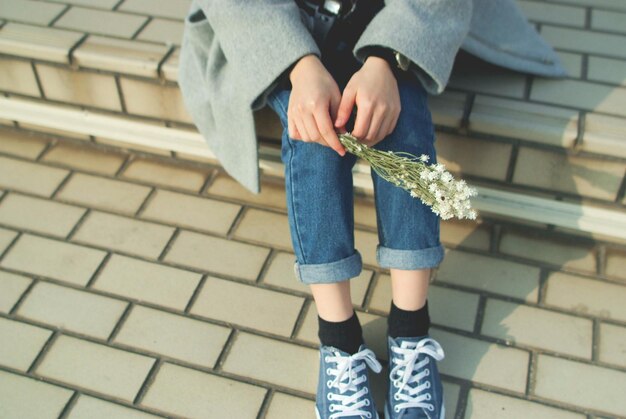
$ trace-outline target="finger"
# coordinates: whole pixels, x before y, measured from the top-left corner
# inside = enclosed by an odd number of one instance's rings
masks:
[[[386,114],[386,108],[382,106],[378,106],[373,113],[372,120],[370,124],[369,130],[365,137],[367,141],[376,142],[380,139],[378,137],[379,133],[384,134],[381,130]]]
[[[298,139],[302,141],[309,141],[310,136],[309,135],[308,131],[305,124],[302,119],[302,117],[296,119],[296,128],[298,132],[300,135]]]
[[[291,117],[288,117],[288,134],[290,138],[295,139],[301,139],[299,132],[296,125],[296,121]]]
[[[333,126],[328,110],[323,107],[319,107],[314,115],[318,128],[321,134],[323,140],[328,146],[334,150],[341,156],[345,156],[345,150],[338,137]]]
[[[322,139],[318,129],[313,114],[306,111],[302,116],[303,124],[308,134],[307,141],[312,142],[318,142]]]
[[[358,109],[353,131],[352,130],[352,135],[362,140],[368,132],[372,117],[372,104],[368,102],[364,102],[357,105]]]
[[[344,127],[351,115],[354,108],[356,97],[356,91],[349,87],[347,87],[343,92],[340,103],[338,108],[337,115],[334,125],[336,127]]]

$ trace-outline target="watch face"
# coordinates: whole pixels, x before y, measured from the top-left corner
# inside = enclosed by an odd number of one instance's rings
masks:
[[[410,61],[406,56],[401,53],[397,51],[395,51],[395,55],[398,65],[402,70],[406,71],[409,69],[410,65]]]

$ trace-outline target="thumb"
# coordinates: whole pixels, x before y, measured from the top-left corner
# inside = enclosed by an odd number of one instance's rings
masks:
[[[335,121],[335,127],[340,127],[345,126],[351,115],[354,107],[355,102],[356,92],[351,91],[353,90],[346,89],[342,95],[341,100],[338,111],[337,117]]]

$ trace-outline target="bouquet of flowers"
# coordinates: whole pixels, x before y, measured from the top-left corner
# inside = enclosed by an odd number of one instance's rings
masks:
[[[337,135],[347,151],[369,162],[370,166],[384,179],[408,191],[412,197],[419,198],[425,204],[430,206],[432,211],[445,220],[455,216],[459,218],[476,219],[477,213],[471,207],[469,197],[477,195],[476,189],[471,187],[463,180],[456,181],[450,173],[445,170],[445,166],[439,163],[427,166],[429,156],[422,154],[419,158],[409,153],[376,150],[360,142],[349,133],[342,133]]]

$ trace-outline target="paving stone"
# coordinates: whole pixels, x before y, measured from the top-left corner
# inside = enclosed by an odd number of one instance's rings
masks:
[[[51,335],[52,331],[15,320],[0,317],[0,339],[3,343],[0,347],[0,364],[12,368],[22,371],[27,371]],[[2,408],[0,408],[0,413],[2,412]],[[0,395],[0,402],[2,397]]]
[[[266,389],[219,376],[172,364],[166,362],[160,368],[153,383],[151,384],[140,405],[153,408],[176,415],[193,418],[217,417],[250,418],[257,417],[267,391]]]
[[[253,281],[257,278],[264,263],[269,253],[269,249],[257,246],[224,239],[183,230],[176,239],[165,257],[165,261],[221,274],[234,276]]]
[[[524,234],[520,234],[515,231],[506,231],[502,234],[499,250],[503,253],[523,257],[540,261],[552,265],[595,272],[595,254],[591,247],[539,234],[532,236]]]
[[[539,268],[506,260],[453,250],[449,250],[437,271],[435,280],[505,295],[531,302],[536,302],[538,294]]]
[[[623,174],[623,164],[615,162],[550,152],[528,147],[520,147],[513,179],[513,183],[560,191],[580,196],[588,196],[611,201],[615,200]]]
[[[136,159],[126,168],[121,177],[149,183],[161,185],[198,192],[202,186],[208,173],[208,170],[202,170],[187,168],[171,164],[145,159]]]
[[[110,402],[83,394],[81,394],[74,405],[71,409],[67,417],[71,419],[108,419],[112,418],[121,419],[143,419],[158,418],[161,416],[157,416],[137,410],[129,408],[125,406]]]
[[[62,3],[92,7],[92,8],[110,10],[117,4],[117,0],[62,0]],[[59,0],[54,0],[57,1]]]
[[[626,19],[626,13],[621,13],[613,11],[601,10],[594,9],[591,13],[591,28],[602,31],[611,31],[620,32],[626,35],[626,25],[623,23]]]
[[[128,114],[139,115],[161,119],[178,121],[188,123],[193,123],[190,115],[185,107],[180,89],[176,86],[164,85],[157,81],[146,81],[124,77],[120,77],[120,84],[124,97]]]
[[[560,80],[552,80],[548,81],[537,77],[533,82],[529,99],[543,102],[574,107],[574,108],[611,114],[622,116],[626,116],[626,89],[610,86],[582,81],[566,79]]]
[[[126,157],[123,153],[105,151],[96,149],[95,147],[87,147],[83,145],[76,145],[66,142],[59,142],[44,155],[41,160],[47,162],[55,163],[86,171],[113,176],[119,169]]]
[[[596,80],[618,85],[626,85],[626,61],[603,57],[589,56],[588,61],[588,79],[592,80]]]
[[[460,391],[460,387],[458,384],[452,383],[448,381],[442,380],[444,399],[444,403],[446,414],[446,416],[452,417],[456,414],[458,402]]]
[[[74,6],[61,16],[61,18],[55,21],[54,26],[59,27],[76,30],[89,33],[109,35],[126,38],[131,38],[148,19],[147,16],[142,16],[135,14],[130,14],[113,11],[98,10],[76,6]]]
[[[170,191],[158,189],[140,215],[143,218],[211,232],[223,235],[227,234],[241,208],[240,205],[232,204]]]
[[[90,207],[125,213],[131,215],[136,212],[149,194],[151,189],[148,187],[87,174],[79,173],[74,173],[56,197],[60,199]]]
[[[125,297],[163,306],[178,310],[184,310],[201,278],[201,274],[129,257],[117,254],[113,254],[93,284],[93,288]]]
[[[156,359],[117,349],[64,335],[60,335],[52,345],[42,362],[35,371],[43,376],[86,388],[90,390],[132,402],[138,392]]]
[[[454,72],[450,76],[449,86],[456,89],[461,89],[473,92],[491,94],[507,97],[522,99],[524,96],[526,82],[524,76],[518,73],[506,69],[490,67],[484,71]],[[488,70],[488,74],[484,73]]]
[[[104,213],[97,211],[92,211],[73,237],[74,241],[87,243],[151,258],[157,258],[162,251],[174,232],[174,228],[111,214]]]
[[[23,376],[0,370],[0,416],[8,418],[55,418],[60,416],[67,403],[72,396],[74,391],[54,385],[49,384],[41,380]]]
[[[593,335],[592,329],[593,325],[591,320],[563,314],[551,311],[489,298],[487,300],[481,333],[485,335],[506,340],[516,344],[528,345],[582,358],[591,359],[591,355]]]
[[[191,309],[191,313],[205,317],[224,321],[279,335],[290,336],[304,301],[302,297],[293,296],[276,291],[272,291],[252,286],[212,277],[208,277]],[[236,295],[236,299],[231,298]],[[249,313],[254,313],[253,317]]]
[[[18,59],[3,58],[2,65],[0,68],[0,89],[11,92],[18,93],[34,97],[40,97],[41,95],[33,70],[29,61]]]
[[[546,25],[542,25],[541,32],[542,36],[551,46],[579,52],[605,55],[623,58],[626,58],[626,47],[623,36],[586,30],[574,29]],[[576,92],[581,98],[585,97],[583,92]],[[568,92],[563,91],[564,94]]]
[[[32,280],[24,276],[11,273],[11,272],[0,271],[0,312],[7,313],[12,309],[32,281]]]
[[[9,154],[28,159],[36,159],[46,147],[48,145],[48,141],[30,133],[20,131],[2,130],[0,133],[0,151]],[[4,33],[5,29],[4,27],[0,33],[0,34]],[[15,163],[20,160],[14,160]],[[42,167],[40,164],[36,167]]]
[[[626,386],[626,373],[592,365],[540,354],[537,360],[537,366],[535,392],[537,396],[562,402],[569,403],[573,405],[621,416],[626,415],[626,400],[623,396],[623,390]]]
[[[140,32],[136,39],[166,44],[167,45],[181,45],[183,30],[184,26],[182,21],[177,21],[155,18],[150,21]]]
[[[113,111],[122,112],[121,104],[115,79],[112,75],[93,72],[81,71],[77,71],[47,64],[41,63],[36,63],[35,66],[44,92],[47,99],[55,100],[75,104],[86,105]]]
[[[600,8],[606,8],[620,10],[626,10],[626,5],[620,0],[548,0],[551,2],[561,2],[578,5],[585,6],[590,6]]]
[[[557,50],[556,52],[560,59],[562,65],[565,69],[572,77],[577,78],[582,78],[582,54],[577,53],[573,53],[562,51]]]
[[[483,95],[477,95],[470,116],[470,127],[472,131],[538,142],[561,147],[572,147],[577,134],[577,127],[578,111],[551,106]],[[490,161],[489,166],[495,163]]]
[[[582,148],[585,151],[603,154],[615,157],[626,157],[626,147],[624,147],[623,139],[626,134],[626,120],[623,118],[615,117],[593,113],[587,113],[585,120],[585,132],[583,137]],[[623,198],[622,203],[626,202],[626,198]]]
[[[510,158],[512,148],[511,144],[494,141],[481,140],[477,139],[458,136],[446,133],[440,133],[437,148],[437,161],[445,165],[448,171],[455,173],[461,173],[505,181]],[[482,150],[479,154],[473,152],[478,149]]]
[[[504,417],[508,419],[525,419],[530,417],[540,419],[586,419],[585,415],[564,410],[518,398],[511,397],[474,388],[469,391],[466,409],[465,419],[476,418],[474,419]]]
[[[38,124],[19,121],[19,125],[20,129],[30,130],[35,132],[37,134],[42,135],[46,138],[52,137],[64,142],[67,138],[82,141],[86,144],[90,142],[91,138],[89,134],[82,133],[59,128],[53,128],[43,122]]]
[[[135,305],[114,339],[115,342],[160,354],[205,367],[213,368],[232,329],[141,306]]]
[[[285,187],[284,183],[266,181],[262,183],[260,194],[254,194],[248,190],[227,174],[221,174],[214,179],[207,190],[208,194],[218,196],[240,200],[249,203],[282,209],[286,209],[286,202]]]
[[[477,294],[456,290],[435,285],[429,285],[428,295],[429,311],[430,316],[433,323],[447,326],[469,331],[473,331],[474,325],[479,299]],[[371,298],[369,308],[379,310],[389,315],[392,296],[391,279],[390,275],[381,275],[378,279]]]
[[[272,260],[266,272],[262,281],[265,283],[305,293],[312,296],[310,286],[299,281],[295,275],[293,265],[296,257],[291,253],[278,252]],[[360,275],[351,279],[350,282],[352,303],[357,306],[362,306],[373,272],[368,269],[363,269]]]
[[[234,237],[238,239],[248,240],[273,247],[279,248],[290,251],[293,250],[287,215],[280,214],[251,208],[246,211],[244,216],[234,233]]]
[[[387,318],[379,315],[366,312],[358,311],[357,316],[361,325],[363,333],[363,337],[368,347],[374,351],[378,358],[383,359],[387,359]],[[318,334],[319,328],[317,307],[313,301],[308,308],[303,322],[297,334],[296,338],[306,341],[315,345],[320,345],[320,340]]]
[[[165,62],[161,66],[161,73],[163,77],[167,80],[171,81],[178,82],[178,78],[179,62],[181,47],[175,47],[174,51],[170,54]],[[182,157],[179,152],[176,157]]]
[[[33,274],[40,275],[79,285],[86,285],[106,254],[102,251],[64,242],[27,234],[23,234],[0,263],[4,267],[19,270]]]
[[[255,130],[257,135],[265,140],[269,140],[274,146],[275,154],[277,157],[280,153],[280,148],[282,140],[282,136],[285,130],[280,119],[271,107],[269,105],[254,113]]]
[[[599,357],[600,361],[624,367],[626,367],[626,328],[606,323],[600,323],[600,334]]]
[[[122,11],[169,18],[181,20],[185,17],[191,2],[190,0],[180,0],[164,3],[160,8],[154,8],[154,4],[149,0],[128,0],[115,10]]]
[[[62,13],[66,6],[59,4],[48,3],[40,4],[42,2],[26,0],[4,0],[0,3],[2,7],[2,15],[4,19],[20,21],[42,25],[47,25],[56,17]]]
[[[291,416],[294,412],[298,412],[298,416],[303,419],[315,419],[315,401],[293,396],[278,392],[275,392],[273,396],[269,407],[265,416],[266,419],[283,419]]]
[[[15,55],[31,59],[35,59],[58,62],[65,64],[69,64],[68,59],[70,48],[78,43],[83,34],[77,32],[54,28],[23,24],[16,22],[8,22],[2,29],[0,36],[0,51],[6,54]]]
[[[0,155],[0,186],[14,190],[26,192],[48,197],[54,192],[69,172],[64,169],[50,167],[39,164],[6,157]]]
[[[607,249],[607,258],[605,271],[607,275],[613,276],[622,280],[626,280],[626,252],[623,252],[616,249]]]
[[[119,148],[125,151],[137,152],[135,151],[146,152],[152,155],[160,155],[168,158],[172,157],[172,151],[170,150],[157,147],[145,144],[141,144],[136,142],[128,142],[120,140],[116,138],[108,138],[104,136],[94,136],[94,142],[98,144],[102,144]],[[155,122],[151,120],[142,120],[142,124],[151,124],[159,127],[164,126],[164,122]],[[128,120],[132,122],[136,121],[136,117],[129,117]],[[117,116],[118,119],[124,119],[124,116]]]
[[[622,321],[626,321],[626,306],[624,302],[626,298],[626,287],[622,285],[576,276],[559,272],[553,272],[548,276],[545,304],[549,306],[553,306],[583,314]]]
[[[14,240],[18,233],[17,232],[6,229],[0,228],[0,253],[1,255],[4,251],[11,243]]]
[[[547,4],[544,2],[538,2],[519,0],[516,2],[529,20],[541,22],[561,24],[563,25],[584,27],[585,23],[585,15],[586,13],[584,8],[553,4]]]
[[[21,229],[43,233],[63,238],[67,236],[86,211],[86,209],[62,203],[34,197],[11,193],[4,198],[0,204],[0,222]]]
[[[455,128],[460,127],[464,112],[465,104],[468,96],[464,93],[447,90],[439,95],[433,96],[429,96],[428,101],[433,121],[436,126],[454,127]]]
[[[128,303],[119,300],[46,282],[38,282],[29,293],[16,312],[21,316],[65,330],[68,330],[106,340],[111,333],[127,307]]]
[[[356,224],[377,228],[376,213],[376,208],[375,203],[365,199],[354,198],[354,220]]]
[[[525,393],[529,356],[527,352],[519,349],[491,343],[451,333],[432,327],[429,334],[440,343],[445,353],[445,358],[438,362],[439,371],[448,375],[521,393]]]
[[[441,220],[440,225],[440,237],[442,242],[447,246],[461,246],[488,251],[490,246],[490,236],[491,234],[489,225],[475,220],[468,221],[462,220],[451,219],[449,220]]]
[[[95,35],[90,35],[88,39],[72,52],[78,66],[86,68],[92,68],[103,70],[154,78],[158,77],[158,65],[168,50],[168,46],[132,40],[120,39]]]
[[[244,376],[297,390],[315,394],[318,380],[319,366],[319,350],[309,348],[243,332],[239,332],[223,366],[224,371]]]
[[[361,254],[363,263],[372,266],[379,266],[376,257],[376,247],[379,241],[377,233],[369,232],[361,230],[355,229],[355,246]]]

